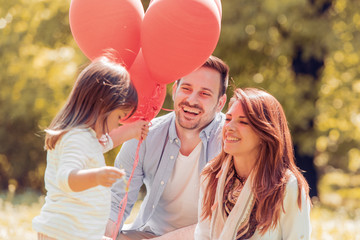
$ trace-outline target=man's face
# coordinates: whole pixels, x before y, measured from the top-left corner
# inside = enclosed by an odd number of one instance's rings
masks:
[[[217,112],[220,112],[226,100],[226,94],[219,99],[220,83],[220,73],[213,69],[205,67],[202,67],[184,77],[176,84],[174,84],[173,91],[174,108],[176,116],[176,120],[177,126],[186,129],[194,129],[201,130],[211,122]]]

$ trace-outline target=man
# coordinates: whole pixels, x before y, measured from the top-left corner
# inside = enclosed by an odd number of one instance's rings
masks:
[[[200,173],[206,163],[216,156],[221,151],[221,135],[222,127],[225,118],[221,111],[226,101],[226,96],[225,92],[228,84],[228,67],[223,61],[211,55],[203,66],[174,83],[173,90],[174,112],[168,114],[153,120],[147,138],[141,145],[139,153],[139,162],[134,174],[129,188],[127,204],[122,224],[128,216],[136,200],[141,186],[145,184],[147,192],[137,217],[129,230],[121,232],[117,239],[141,239],[152,238],[163,235],[180,233],[183,239],[191,239],[197,222],[197,211],[199,191]],[[127,180],[132,171],[138,140],[130,140],[123,145],[115,161],[115,167],[125,168]],[[122,180],[112,186],[112,207],[107,229],[106,236],[111,236],[118,214],[120,201],[125,196],[125,184]]]

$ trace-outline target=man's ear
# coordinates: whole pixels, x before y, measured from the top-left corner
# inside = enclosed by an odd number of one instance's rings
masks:
[[[172,87],[172,100],[175,101],[174,98],[175,100],[175,95],[178,85],[178,81],[175,81]]]
[[[223,111],[222,110],[225,105],[227,99],[227,95],[225,94],[221,96],[218,102],[217,108],[217,112]]]

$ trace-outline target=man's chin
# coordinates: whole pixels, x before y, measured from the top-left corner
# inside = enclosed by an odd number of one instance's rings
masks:
[[[180,121],[179,119],[179,124],[182,128],[191,130],[192,129],[196,129],[198,127],[199,123],[199,121],[197,120],[191,120],[181,119]]]

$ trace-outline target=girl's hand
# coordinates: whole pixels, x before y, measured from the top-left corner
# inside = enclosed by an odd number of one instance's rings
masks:
[[[96,175],[96,179],[97,185],[101,185],[107,187],[111,187],[117,180],[118,179],[122,178],[125,174],[125,172],[122,168],[121,170],[115,167],[106,166],[104,167],[98,168],[95,177]]]
[[[149,131],[149,122],[144,120],[140,120],[131,123],[127,123],[111,131],[109,134],[113,142],[113,146],[114,148],[127,141],[134,138],[138,140],[146,138]]]
[[[138,121],[131,123],[125,124],[121,127],[126,131],[125,135],[130,139],[134,138],[138,140],[146,138],[149,130],[149,122],[148,122],[144,120],[138,120]]]
[[[145,140],[148,134],[149,130],[149,122],[141,121],[146,123],[144,124],[142,124],[141,131],[141,139],[144,140]]]

